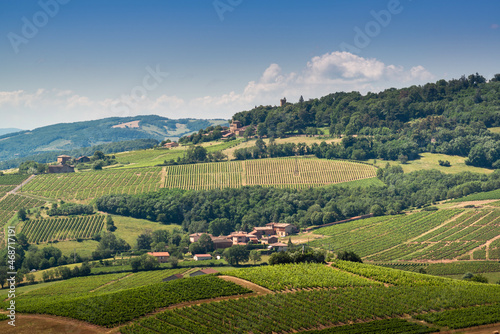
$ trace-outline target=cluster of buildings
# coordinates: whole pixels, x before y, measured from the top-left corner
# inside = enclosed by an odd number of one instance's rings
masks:
[[[71,173],[75,172],[75,170],[74,165],[70,165],[70,162],[73,158],[71,156],[65,155],[61,155],[57,157],[57,165],[49,165],[48,168],[48,173]],[[74,161],[76,163],[82,163],[89,162],[92,160],[87,156],[82,156],[78,158],[75,158]]]
[[[234,232],[229,235],[216,237],[212,235],[208,234],[211,238],[214,245],[215,249],[221,249],[230,247],[234,245],[247,245],[248,243],[259,244],[267,244],[269,249],[273,249],[279,251],[286,251],[288,245],[286,244],[278,242],[280,237],[284,237],[297,232],[297,229],[294,225],[285,223],[270,223],[262,227],[254,227],[253,231],[249,232],[240,231]],[[192,243],[197,242],[203,233],[195,233],[190,235],[190,240]]]

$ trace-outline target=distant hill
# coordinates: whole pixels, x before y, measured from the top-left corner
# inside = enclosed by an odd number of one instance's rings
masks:
[[[3,135],[11,133],[20,132],[18,131],[23,131],[22,129],[12,128],[0,128],[0,136]]]
[[[220,119],[171,119],[155,115],[124,117],[114,117],[97,120],[71,123],[62,123],[38,128],[30,131],[24,130],[14,133],[0,134],[0,162],[4,168],[10,165],[9,161],[15,159],[17,164],[20,159],[50,152],[68,151],[83,148],[104,144],[140,139],[151,139],[162,140],[167,139],[176,140],[180,137],[193,133],[212,125],[227,125],[227,121]]]

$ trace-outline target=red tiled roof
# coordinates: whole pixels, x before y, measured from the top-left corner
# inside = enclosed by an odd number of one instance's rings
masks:
[[[158,257],[164,256],[168,257],[170,256],[169,252],[148,252],[148,254],[153,256]]]
[[[211,257],[211,255],[209,254],[196,254],[193,256],[199,257],[197,258],[202,257]]]
[[[211,274],[218,273],[218,271],[212,268],[206,268],[201,270],[199,270],[205,273],[206,274]]]

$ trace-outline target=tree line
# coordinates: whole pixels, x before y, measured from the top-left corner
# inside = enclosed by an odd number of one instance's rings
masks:
[[[464,196],[474,192],[494,190],[500,187],[500,172],[483,175],[466,172],[451,175],[442,173],[436,170],[423,170],[405,174],[400,166],[388,167],[377,170],[377,176],[386,185],[365,187],[348,187],[337,185],[304,189],[281,189],[256,186],[210,190],[188,191],[177,189],[163,189],[152,193],[136,195],[106,195],[96,200],[96,205],[99,210],[114,214],[157,221],[166,224],[182,224],[183,230],[190,233],[199,232],[209,232],[216,236],[238,230],[250,231],[255,226],[263,226],[270,222],[291,223],[300,227],[323,224],[368,213],[385,214],[394,214],[409,208],[420,208],[442,200]]]

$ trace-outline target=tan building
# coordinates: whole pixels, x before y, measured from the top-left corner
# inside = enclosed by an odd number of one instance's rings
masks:
[[[265,225],[272,228],[275,232],[274,234],[279,235],[277,236],[283,237],[287,236],[295,232],[296,228],[294,225],[285,223],[270,223]]]
[[[170,255],[168,252],[149,252],[146,254],[153,256],[157,258],[159,263],[164,263],[168,262]]]
[[[67,155],[61,155],[57,157],[57,162],[61,164],[65,164],[70,160],[71,160],[72,157]]]
[[[73,166],[62,164],[58,165],[49,165],[48,168],[48,173],[75,173],[74,166]]]
[[[168,142],[170,143],[166,143],[165,142],[164,147],[169,148],[179,147],[178,146],[180,145],[176,142]]]

